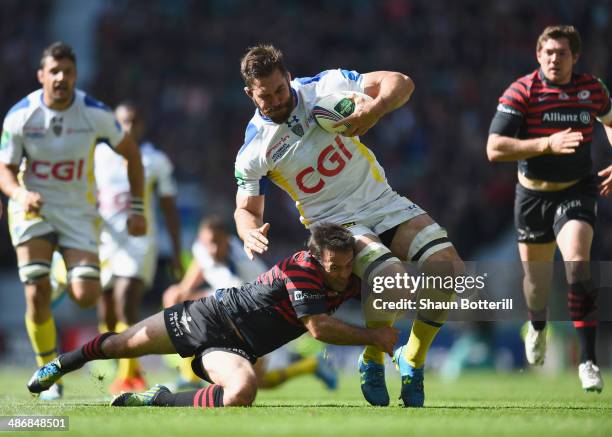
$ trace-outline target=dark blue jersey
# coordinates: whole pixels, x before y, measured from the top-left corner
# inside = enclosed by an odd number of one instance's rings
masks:
[[[360,295],[360,281],[355,275],[351,276],[347,289],[343,292],[337,292],[327,289],[324,284],[322,266],[306,251],[300,251],[274,265],[271,269],[259,276],[256,280],[236,288],[223,289],[217,292],[221,305],[246,342],[257,356],[261,356],[302,335],[306,329],[300,318],[318,314],[331,314],[346,300]]]

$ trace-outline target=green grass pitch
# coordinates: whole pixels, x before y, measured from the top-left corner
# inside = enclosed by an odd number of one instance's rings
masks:
[[[139,436],[185,437],[190,436],[241,436],[254,435],[277,436],[434,436],[438,435],[529,436],[612,436],[612,392],[609,388],[600,394],[585,394],[580,390],[577,376],[573,372],[553,377],[530,372],[512,373],[479,372],[466,374],[453,382],[442,382],[434,375],[426,375],[426,409],[407,409],[399,407],[397,374],[390,371],[387,377],[392,399],[391,406],[386,408],[369,407],[360,395],[357,374],[342,377],[339,391],[327,392],[318,381],[308,377],[297,378],[276,390],[259,392],[255,407],[200,410],[189,408],[111,408],[107,406],[110,396],[105,393],[106,381],[102,384],[84,370],[65,377],[66,393],[62,402],[46,403],[31,398],[24,386],[31,372],[12,368],[0,368],[0,415],[68,415],[71,430],[57,435],[110,436],[132,437]],[[148,374],[151,383],[171,380],[171,374]],[[612,384],[612,371],[603,376]],[[47,431],[38,435],[51,435]]]

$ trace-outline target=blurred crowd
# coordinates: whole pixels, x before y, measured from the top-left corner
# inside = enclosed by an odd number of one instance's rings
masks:
[[[494,241],[511,226],[516,163],[490,164],[484,152],[489,125],[500,94],[514,79],[536,68],[535,41],[547,24],[573,23],[582,34],[584,49],[576,70],[593,73],[612,84],[612,66],[607,39],[612,30],[612,7],[604,0],[507,1],[353,0],[268,1],[230,0],[117,0],[105,3],[94,30],[96,74],[85,90],[111,106],[128,97],[142,106],[149,123],[147,137],[168,153],[175,164],[178,181],[198,183],[206,195],[205,212],[232,213],[235,191],[233,163],[254,107],[243,91],[238,62],[246,48],[260,42],[272,42],[285,52],[287,65],[294,77],[312,76],[325,69],[340,67],[365,72],[373,70],[398,70],[411,76],[417,85],[412,100],[404,107],[388,116],[363,139],[380,160],[394,189],[418,203],[446,228],[465,260],[484,244]],[[45,20],[54,2],[7,0],[0,16],[1,54],[0,109],[3,114],[24,95],[37,87],[35,71],[41,50],[51,39],[45,32]],[[287,195],[275,190],[268,195],[266,216],[272,225],[273,238],[293,247],[303,241],[305,233],[297,222],[297,213]],[[612,200],[600,202],[601,224],[595,246],[595,259],[612,259]],[[600,127],[593,149],[597,169],[610,163],[611,152]],[[0,234],[0,255],[4,260],[12,252],[3,218]]]

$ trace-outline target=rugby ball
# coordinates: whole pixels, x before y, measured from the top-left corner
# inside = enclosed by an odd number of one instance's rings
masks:
[[[355,97],[361,97],[368,101],[374,100],[371,97],[363,93],[351,91],[338,91],[323,96],[316,101],[312,111],[312,114],[317,125],[324,130],[330,133],[340,134],[346,131],[350,127],[349,123],[333,128],[333,126],[336,122],[351,115],[355,109]]]

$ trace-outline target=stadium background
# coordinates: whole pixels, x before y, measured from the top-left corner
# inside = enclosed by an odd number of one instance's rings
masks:
[[[471,260],[497,256],[517,257],[512,222],[516,164],[491,164],[486,160],[485,149],[488,127],[500,94],[513,79],[536,68],[535,39],[548,24],[573,23],[581,32],[584,50],[576,70],[588,71],[612,83],[612,66],[607,39],[612,29],[611,2],[601,0],[515,1],[338,0],[334,1],[161,0],[147,1],[111,0],[3,0],[0,18],[0,112],[4,115],[13,104],[38,86],[35,75],[41,50],[58,38],[72,44],[78,55],[79,87],[112,106],[127,98],[143,106],[148,124],[146,137],[166,152],[175,164],[185,249],[190,248],[200,216],[216,212],[231,220],[235,191],[232,165],[254,107],[242,90],[238,61],[246,48],[259,42],[271,42],[284,50],[293,77],[312,76],[324,69],[342,67],[364,72],[381,69],[402,71],[415,79],[416,91],[410,103],[387,117],[364,138],[382,164],[393,187],[422,206],[447,229],[464,260]],[[23,295],[4,217],[0,222],[0,363],[34,366],[23,324]],[[498,325],[448,325],[437,339],[431,361],[444,358],[454,340],[467,331],[491,353],[480,364],[507,368],[524,367],[517,323]],[[306,236],[290,198],[273,187],[267,195],[266,219],[272,224],[272,247],[265,260],[270,263],[301,246]],[[95,331],[95,315],[64,303],[57,313],[64,348]],[[612,260],[612,202],[606,200],[599,203],[600,224],[593,248],[594,260]],[[568,323],[555,330],[558,348],[550,370],[565,368],[576,355],[572,332]],[[169,245],[162,232],[162,253],[156,288],[147,294],[142,316],[158,310],[160,295],[169,280],[164,265]],[[600,169],[612,156],[601,128],[597,128],[593,149],[594,161]],[[610,327],[606,324],[599,339],[601,363],[611,362]]]

